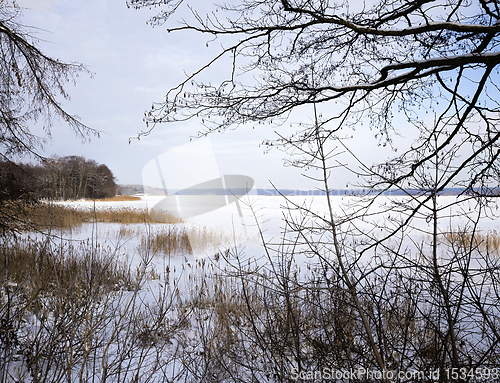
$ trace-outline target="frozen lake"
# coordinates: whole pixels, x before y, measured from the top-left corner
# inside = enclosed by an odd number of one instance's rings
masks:
[[[317,218],[324,217],[329,220],[329,208],[326,196],[292,196],[288,197],[247,195],[237,203],[233,202],[207,213],[184,219],[184,223],[175,225],[189,228],[204,228],[209,231],[219,233],[225,239],[216,248],[209,246],[203,249],[194,249],[193,254],[185,256],[197,259],[211,257],[220,250],[236,246],[242,248],[248,257],[260,258],[263,253],[262,238],[269,243],[278,244],[282,242],[284,230],[291,231],[284,221],[294,222],[305,217],[297,207],[302,207],[315,214]],[[356,230],[356,235],[364,231],[374,238],[381,238],[409,218],[406,209],[417,204],[422,200],[406,197],[378,197],[373,204],[359,197],[347,196],[333,196],[330,200],[334,219],[340,223],[340,231]],[[73,240],[94,240],[105,246],[113,247],[134,267],[141,263],[137,250],[143,236],[150,232],[164,229],[169,224],[132,224],[126,225],[107,223],[99,223],[95,225],[85,223],[81,230],[63,233],[64,237]],[[454,196],[438,197],[440,207],[438,224],[440,231],[444,232],[472,225],[479,212],[485,210],[473,201],[464,201],[457,205],[458,198]],[[432,222],[428,203],[420,209],[420,213],[411,218],[407,229],[395,236],[393,241],[402,241],[407,246],[427,239],[432,233]],[[144,196],[138,201],[111,202],[93,201],[74,201],[61,203],[73,207],[89,209],[123,208],[150,209],[165,197],[159,196]],[[483,218],[476,229],[486,233],[499,228],[498,203],[494,201],[487,211],[489,218]],[[135,235],[122,236],[124,226]],[[343,216],[353,218],[353,222],[344,222]],[[310,220],[303,225],[312,225]],[[177,257],[177,262],[185,257]]]
[[[384,268],[369,267],[384,261],[372,256],[376,250],[359,253],[372,242],[383,238],[407,221],[407,228],[385,241],[379,250],[391,250],[388,271],[393,273],[401,257],[411,267],[419,262],[423,273],[430,261],[411,257],[412,251],[426,252],[432,239],[433,222],[429,203],[421,206],[419,214],[409,217],[407,209],[422,203],[422,199],[395,197],[379,197],[372,203],[356,197],[333,196],[330,201],[331,209],[325,196],[264,197],[251,195],[239,201],[188,219],[179,224],[153,223],[149,224],[85,223],[79,229],[52,232],[55,249],[64,250],[67,244],[86,243],[109,250],[118,262],[126,262],[132,275],[145,275],[133,290],[119,286],[94,308],[93,336],[96,340],[95,352],[87,364],[78,361],[74,362],[75,369],[89,374],[89,381],[104,370],[93,366],[113,365],[118,369],[134,364],[133,371],[150,371],[157,381],[164,381],[163,376],[172,377],[181,372],[185,375],[177,381],[191,381],[192,368],[215,361],[218,356],[205,359],[210,349],[207,339],[220,339],[224,351],[230,334],[240,333],[244,342],[233,346],[237,353],[246,350],[251,339],[246,337],[251,331],[238,323],[248,323],[242,308],[247,302],[241,293],[244,286],[256,299],[254,313],[259,320],[270,314],[269,322],[260,322],[263,336],[266,325],[272,328],[283,312],[283,291],[277,280],[286,278],[288,287],[300,286],[293,292],[298,296],[310,292],[309,298],[319,296],[302,311],[304,328],[318,320],[314,313],[319,309],[327,311],[336,300],[329,296],[328,282],[334,282],[335,262],[328,262],[333,253],[331,227],[327,224],[331,213],[337,225],[339,238],[346,247],[346,264],[354,259],[349,273],[356,277],[370,275],[364,282],[370,287],[378,287],[377,271],[371,274],[364,271],[379,270],[383,276]],[[457,197],[440,197],[438,230],[443,241],[438,253],[446,255],[446,233],[460,229],[472,229],[485,233],[498,231],[497,202],[488,207],[490,216],[474,226],[476,216],[485,209],[471,201],[463,201],[457,205]],[[143,240],[173,229],[186,229],[194,252],[166,253],[147,252]],[[66,205],[82,209],[151,208],[164,197],[144,197],[138,201],[116,202],[88,201],[60,202]],[[55,321],[53,316],[43,320],[31,314],[25,329],[26,339],[41,338]],[[461,311],[460,315],[476,321],[470,327],[468,336],[477,344],[484,340],[475,323],[482,323],[482,317]],[[419,300],[418,307],[424,309],[435,294],[426,284],[416,296]],[[261,349],[255,348],[251,354],[250,365],[261,366]],[[200,242],[200,230],[211,238],[208,245],[197,248],[193,245]],[[121,350],[127,350],[130,333],[141,342],[132,343],[130,357]],[[256,314],[264,308],[261,303],[271,298],[276,299],[261,316]],[[460,284],[461,274],[454,269],[450,284]],[[84,317],[79,332],[91,328]],[[379,294],[390,301],[392,295],[385,295],[382,287]],[[309,350],[305,345],[301,351],[306,356]],[[487,288],[490,280],[486,280],[480,287]],[[414,294],[416,289],[409,289],[408,295]],[[270,244],[265,250],[262,241]],[[106,318],[107,309],[113,314]],[[277,335],[281,334],[281,329],[275,329]],[[232,253],[224,253],[230,247]],[[327,319],[326,330],[331,323]]]

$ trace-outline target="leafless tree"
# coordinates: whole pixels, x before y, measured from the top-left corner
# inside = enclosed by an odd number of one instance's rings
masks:
[[[79,73],[90,73],[82,64],[68,63],[50,57],[39,49],[38,45],[37,28],[23,25],[22,4],[16,1],[1,1],[0,6],[0,155],[2,161],[11,161],[14,155],[40,157],[39,150],[50,136],[53,123],[57,118],[68,124],[80,138],[87,138],[93,135],[98,135],[98,132],[80,122],[77,117],[69,114],[61,105],[61,100],[70,98],[65,89],[68,82],[74,82]],[[32,127],[38,123],[44,127],[46,138],[34,131]],[[24,170],[18,167],[17,171],[26,174]]]
[[[59,118],[70,126],[78,136],[85,137],[98,133],[82,123],[63,109],[60,102],[62,98],[69,98],[65,88],[68,81],[74,81],[76,74],[89,71],[81,64],[66,63],[48,56],[41,51],[37,45],[36,28],[23,26],[21,9],[17,2],[3,2],[0,8],[0,72],[1,80],[0,95],[0,128],[1,133],[0,142],[4,158],[16,154],[36,154],[44,139],[36,135],[30,130],[30,124],[39,121],[43,124],[45,131],[49,136],[51,126],[55,118]]]
[[[81,138],[86,139],[93,135],[98,135],[98,132],[85,125],[76,117],[68,113],[61,105],[61,100],[69,98],[66,89],[67,82],[73,82],[79,73],[90,73],[82,64],[68,63],[50,57],[39,49],[36,28],[23,25],[21,6],[17,1],[2,1],[0,5],[0,154],[2,161],[12,161],[15,156],[29,156],[41,159],[40,150],[50,136],[53,122],[58,119],[67,124]],[[0,209],[0,227],[8,229],[12,220],[11,213],[3,205]],[[45,130],[45,137],[32,129],[37,123]]]
[[[319,270],[312,280],[290,279],[293,272],[273,267],[276,278],[285,278],[285,283],[271,285],[280,302],[290,302],[290,292],[305,291],[295,297],[309,310],[313,302],[323,323],[316,343],[336,366],[384,370],[440,371],[439,381],[482,379],[475,372],[498,366],[500,334],[497,289],[498,258],[482,225],[483,217],[494,217],[495,198],[499,189],[499,95],[498,83],[500,8],[496,1],[477,0],[338,2],[326,0],[242,0],[213,7],[207,14],[197,11],[199,2],[184,0],[130,0],[126,3],[134,8],[161,6],[163,10],[149,21],[154,25],[164,25],[171,32],[193,31],[207,36],[207,44],[220,43],[221,51],[167,92],[165,100],[154,104],[145,115],[147,129],[138,135],[148,135],[158,124],[198,119],[205,126],[200,135],[257,123],[279,126],[290,120],[297,123],[295,132],[265,142],[289,150],[291,164],[308,170],[320,182],[329,207],[327,216],[293,204],[286,225],[293,240],[281,258],[270,257],[271,263],[291,254],[309,255]],[[337,168],[346,168],[359,177],[357,187],[367,194],[349,199],[354,204],[339,212],[333,204],[331,179]],[[279,344],[290,365],[304,370],[315,365],[302,348],[277,342],[284,328],[266,331],[253,326],[257,340],[266,340],[264,351],[276,356],[271,346]],[[282,307],[291,333],[303,344],[313,344],[293,305],[288,304]],[[356,144],[369,136],[374,137],[373,162],[367,162],[356,150]],[[226,77],[216,83],[204,77],[211,67],[227,68]],[[382,208],[376,197],[389,192],[402,194],[402,198],[389,198]],[[451,202],[438,197],[453,188],[460,196]],[[186,6],[189,11],[179,25],[170,20]],[[410,142],[396,139],[400,134],[417,137]],[[340,152],[347,153],[349,161],[337,159]],[[303,219],[296,222],[295,210],[302,211]],[[294,121],[309,112],[308,121]],[[346,306],[332,304],[341,298]],[[340,347],[344,353],[327,353]]]

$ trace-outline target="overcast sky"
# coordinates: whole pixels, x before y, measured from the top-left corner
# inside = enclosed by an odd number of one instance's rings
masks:
[[[102,132],[101,136],[84,145],[64,124],[56,124],[53,130],[53,140],[44,148],[44,155],[80,155],[108,165],[120,184],[142,184],[142,170],[147,163],[166,152],[188,143],[190,139],[200,128],[196,121],[160,126],[149,136],[129,144],[129,139],[145,128],[142,118],[144,111],[150,108],[153,101],[161,101],[168,90],[201,65],[214,53],[217,46],[206,47],[206,42],[198,35],[186,33],[167,33],[163,27],[153,28],[145,23],[155,11],[127,9],[125,0],[105,1],[101,0],[73,1],[54,0],[53,11],[24,10],[23,23],[39,28],[40,47],[47,54],[65,61],[84,63],[93,74],[93,78],[83,73],[77,80],[77,86],[67,85],[71,100],[63,104],[70,113],[78,115],[83,123]],[[259,145],[263,139],[275,138],[272,127],[260,126],[255,129],[240,129],[219,135],[212,135],[210,139],[220,174],[242,174],[254,178],[257,188],[268,188],[271,180],[278,188],[295,188],[310,189],[318,186],[301,176],[301,170],[283,167],[283,152],[276,151],[266,154]],[[344,187],[348,180],[340,170],[333,178],[332,187]],[[361,152],[368,153],[375,140],[360,141]],[[191,156],[188,144],[185,148],[186,156]]]

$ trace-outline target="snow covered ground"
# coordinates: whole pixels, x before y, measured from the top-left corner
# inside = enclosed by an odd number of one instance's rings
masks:
[[[284,225],[283,218],[290,213],[298,217],[297,206],[305,207],[321,216],[328,218],[328,202],[325,196],[291,196],[286,198],[277,196],[258,196],[250,195],[239,201],[239,207],[234,203],[208,213],[184,220],[183,226],[204,228],[224,234],[228,240],[224,246],[243,245],[254,250],[260,247],[259,230],[263,230],[266,241],[275,241],[282,237]],[[67,239],[78,240],[91,239],[112,247],[116,247],[134,259],[134,251],[140,243],[140,236],[147,234],[148,230],[162,229],[168,224],[133,224],[125,225],[109,223],[99,223],[96,225],[84,224],[81,230],[65,233]],[[441,207],[439,224],[441,229],[453,227],[458,228],[474,221],[480,208],[471,200],[456,206],[457,197],[453,196],[438,197],[438,202]],[[384,197],[377,197],[376,203],[367,210],[360,211],[366,216],[359,219],[360,229],[365,222],[367,229],[371,229],[374,223],[382,224],[385,218],[388,228],[406,217],[406,213],[398,211],[390,206],[391,201],[397,201],[405,208],[416,202],[404,197]],[[90,209],[123,208],[150,209],[164,197],[158,196],[144,196],[138,201],[103,202],[99,201],[74,201],[61,203],[71,207]],[[360,202],[359,197],[351,197],[331,196],[332,210],[336,216],[356,214],[357,208],[352,204]],[[481,219],[480,228],[486,231],[500,228],[498,201],[488,209],[489,218]],[[413,233],[431,233],[430,215],[416,215],[411,225]],[[212,255],[217,249],[209,248],[194,253],[194,258],[201,258]],[[119,235],[124,226],[138,234],[125,240]]]
[[[93,326],[96,345],[107,343],[109,347],[96,346],[93,365],[75,361],[73,371],[83,371],[89,376],[82,381],[91,381],[95,372],[97,376],[114,363],[118,371],[126,363],[144,363],[143,367],[132,367],[129,371],[154,371],[156,377],[148,381],[161,381],[161,376],[173,377],[186,366],[186,356],[199,363],[203,362],[204,341],[218,335],[210,332],[217,323],[216,314],[208,303],[223,288],[224,278],[206,279],[206,275],[219,275],[231,270],[231,265],[252,265],[253,269],[265,270],[269,265],[260,235],[277,250],[286,254],[286,247],[280,247],[285,230],[293,238],[301,238],[298,234],[290,231],[284,220],[302,222],[306,228],[312,222],[295,207],[302,206],[322,217],[329,218],[328,202],[325,196],[295,196],[287,198],[249,195],[236,204],[232,203],[208,213],[187,219],[181,224],[146,224],[84,223],[80,229],[60,232],[55,240],[75,242],[86,241],[115,252],[117,261],[126,262],[132,271],[146,272],[139,291],[120,290],[99,303],[91,322],[83,322],[79,330],[84,334]],[[358,217],[354,223],[342,222],[339,231],[352,233],[364,231],[374,238],[381,238],[408,216],[404,209],[422,201],[399,197],[379,197],[373,204],[360,211],[353,203],[364,202],[357,197],[335,196],[330,200],[334,217]],[[167,230],[173,226],[190,230],[205,228],[206,232],[222,234],[218,246],[211,245],[195,248],[193,254],[152,254],[140,246],[144,239],[158,231]],[[444,231],[472,225],[475,217],[482,207],[467,201],[459,205],[452,205],[457,201],[457,197],[440,197],[440,230]],[[60,202],[80,209],[135,208],[152,208],[163,197],[144,197],[139,201],[114,202],[90,201]],[[429,239],[432,229],[429,210],[424,207],[423,213],[415,218],[401,240],[404,248]],[[53,337],[48,329],[55,328],[56,318],[50,318],[43,324],[35,314],[28,318],[30,338]],[[490,206],[490,218],[481,221],[479,228],[485,232],[498,230],[498,203]],[[315,264],[305,253],[297,252],[292,259],[299,267]],[[307,234],[309,239],[328,242],[329,238],[321,233]],[[124,313],[105,320],[104,312]],[[229,260],[225,258],[227,248],[234,248]],[[192,233],[190,240],[199,243],[199,238]],[[302,267],[303,277],[307,275],[309,267]],[[152,328],[159,323],[166,327],[159,330]],[[191,365],[193,377],[199,366]],[[107,381],[129,381],[125,379],[111,378]],[[129,347],[131,355],[129,360],[125,350]],[[370,262],[370,253],[365,256],[365,262]],[[131,327],[123,327],[121,323],[131,323]],[[20,364],[16,362],[12,365],[19,369]],[[166,316],[159,319],[163,309]],[[233,285],[230,294],[237,291]],[[27,377],[26,368],[21,371]]]
[[[293,196],[285,198],[276,196],[263,196],[247,195],[239,201],[239,205],[232,203],[208,213],[186,219],[176,226],[188,229],[204,229],[212,233],[218,233],[222,239],[216,244],[193,249],[193,254],[178,254],[170,256],[164,255],[151,257],[149,266],[156,269],[161,278],[165,276],[164,269],[169,265],[169,270],[184,270],[186,262],[193,263],[197,260],[206,258],[213,259],[214,255],[228,248],[238,247],[247,259],[262,260],[264,254],[260,230],[266,243],[278,244],[282,242],[285,226],[284,217],[293,217],[297,220],[301,215],[296,206],[305,207],[319,216],[328,218],[328,202],[325,196]],[[61,233],[64,238],[73,241],[82,241],[89,240],[114,250],[135,270],[145,262],[139,250],[142,238],[168,228],[169,224],[133,224],[101,223],[93,224],[87,223],[79,230]],[[335,217],[359,215],[356,221],[356,230],[364,230],[381,239],[388,229],[393,228],[408,217],[404,209],[419,202],[405,197],[378,197],[375,203],[366,209],[359,210],[356,204],[363,203],[359,197],[349,196],[333,196],[330,201]],[[441,207],[439,224],[440,230],[445,231],[464,227],[473,222],[480,208],[472,201],[467,201],[459,205],[454,205],[458,199],[454,196],[438,197],[438,203]],[[99,201],[82,201],[60,202],[68,206],[84,209],[131,208],[150,209],[164,197],[158,196],[143,196],[140,201],[107,202]],[[430,210],[424,208],[421,214],[413,218],[409,229],[405,231],[402,240],[407,247],[428,237],[432,234],[432,223],[430,219]],[[499,229],[498,203],[494,203],[487,212],[490,217],[482,220],[478,228],[485,232]],[[299,257],[296,261],[308,261]],[[393,202],[399,203],[395,209]],[[190,238],[194,243],[197,238]],[[341,228],[348,224],[344,223]]]

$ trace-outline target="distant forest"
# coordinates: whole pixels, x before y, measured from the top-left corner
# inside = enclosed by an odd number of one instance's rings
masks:
[[[0,160],[0,201],[49,199],[60,200],[88,198],[105,198],[120,194],[120,189],[115,182],[115,177],[108,167],[93,160],[88,160],[80,156],[69,156],[65,157],[54,157],[37,164],[26,164]]]
[[[329,190],[330,196],[377,195],[403,196],[427,194],[431,192],[413,189],[399,190],[353,189],[333,189]],[[313,189],[265,189],[255,188],[251,194],[255,194],[265,196],[277,196],[281,195],[286,196],[313,196],[326,195],[325,190]],[[146,186],[146,191],[143,185],[134,184],[130,185],[119,185],[122,195],[128,195],[143,194],[160,196],[165,195],[164,189],[156,187]],[[215,195],[228,194],[224,189],[194,189],[188,188],[183,190],[175,189],[168,189],[169,194],[186,195],[201,195],[206,194]],[[456,196],[464,194],[467,195],[472,193],[460,188],[445,188],[437,194],[443,196]],[[492,188],[481,192],[490,194],[492,196],[500,196],[500,188]],[[247,194],[245,190],[242,189],[237,192],[242,195]]]

